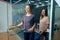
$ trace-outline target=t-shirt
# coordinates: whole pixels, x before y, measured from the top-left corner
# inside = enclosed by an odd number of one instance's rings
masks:
[[[49,21],[48,17],[44,17],[43,19],[40,19],[39,30],[42,31],[45,29],[46,25],[50,24],[49,23]]]
[[[28,31],[28,29],[30,29],[34,24],[35,20],[35,16],[33,14],[30,16],[24,16],[22,21],[24,25],[23,24],[24,28],[24,31]]]

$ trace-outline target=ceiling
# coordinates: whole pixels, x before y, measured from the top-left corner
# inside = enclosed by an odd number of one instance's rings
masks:
[[[40,5],[50,5],[51,1],[52,0],[3,0],[8,2],[11,3],[9,2],[16,4],[22,2],[30,2],[30,4],[38,5],[36,4]],[[50,4],[48,4],[48,3],[49,3]],[[56,4],[56,3],[55,2],[55,4]]]
[[[28,2],[35,4],[33,3],[40,4],[41,4],[41,2],[45,4],[47,4],[48,0],[4,0],[8,2],[12,1],[10,2],[15,3],[19,1],[20,2],[27,2],[30,1]]]
[[[14,3],[18,1],[28,1],[26,0],[3,0],[8,2],[12,1],[10,2]]]

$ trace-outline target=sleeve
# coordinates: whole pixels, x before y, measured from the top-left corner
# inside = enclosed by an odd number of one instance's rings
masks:
[[[46,20],[46,24],[49,24],[49,18],[47,16]]]
[[[34,15],[33,21],[34,19],[34,23],[36,23],[36,19]]]

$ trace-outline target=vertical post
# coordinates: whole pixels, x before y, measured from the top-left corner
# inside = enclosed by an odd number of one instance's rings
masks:
[[[49,36],[49,40],[53,40],[54,38],[54,24],[55,20],[54,22],[55,18],[55,12],[54,14],[55,11],[54,0],[51,0],[51,5],[50,16],[50,27]]]
[[[50,14],[49,10],[50,12],[49,3],[50,3],[49,0],[48,1],[48,9],[47,7],[48,10],[48,16],[51,16],[49,14]]]
[[[9,40],[9,29],[8,24],[9,26],[8,22],[9,24],[8,19],[8,2],[7,4],[7,35],[8,33],[7,37],[8,35],[8,40]]]

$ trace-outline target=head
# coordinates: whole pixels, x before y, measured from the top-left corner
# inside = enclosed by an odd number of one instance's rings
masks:
[[[42,9],[41,15],[44,16],[48,16],[47,11],[47,9]]]
[[[26,4],[26,12],[29,13],[31,12],[31,7],[29,3],[27,6]]]

